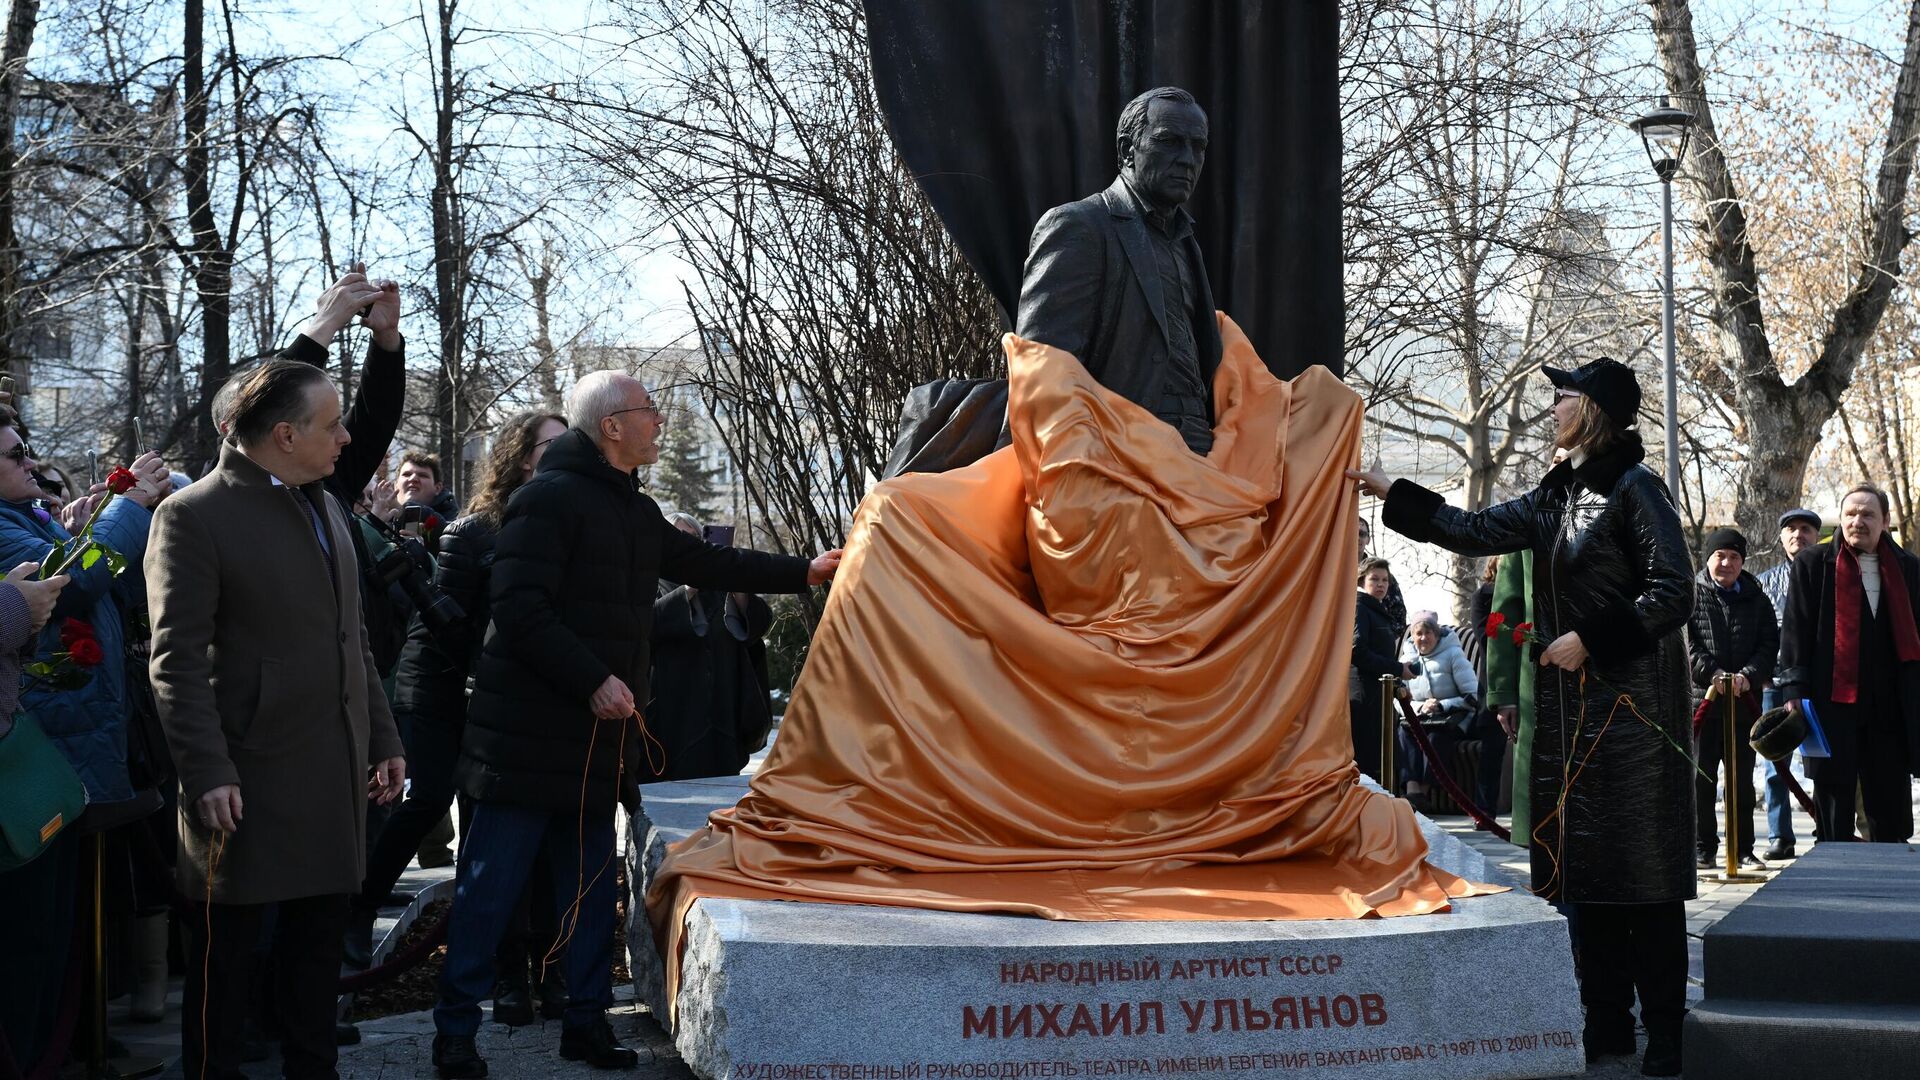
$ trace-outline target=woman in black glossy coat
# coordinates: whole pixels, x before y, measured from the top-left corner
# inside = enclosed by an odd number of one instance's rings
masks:
[[[1588,1058],[1634,1050],[1632,1006],[1636,985],[1649,1038],[1643,1073],[1677,1076],[1687,968],[1684,901],[1695,896],[1692,762],[1687,752],[1690,715],[1684,627],[1694,602],[1691,563],[1680,524],[1663,481],[1643,465],[1640,437],[1627,429],[1639,401],[1638,386],[1625,366],[1603,359],[1570,373],[1547,369],[1556,386],[1556,443],[1570,452],[1529,494],[1475,513],[1446,505],[1441,496],[1405,479],[1391,482],[1379,472],[1349,473],[1385,501],[1385,523],[1413,539],[1478,556],[1533,550],[1539,663],[1555,669],[1537,679],[1530,801],[1536,826],[1529,842],[1534,892],[1573,907],[1580,941]]]

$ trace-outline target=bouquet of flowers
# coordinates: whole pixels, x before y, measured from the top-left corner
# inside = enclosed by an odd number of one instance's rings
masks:
[[[91,669],[103,662],[105,654],[90,623],[70,617],[63,621],[60,632],[61,649],[44,660],[36,660],[24,666],[25,672],[32,677],[23,689],[30,690],[43,685],[55,690],[71,690],[84,686],[91,677]]]

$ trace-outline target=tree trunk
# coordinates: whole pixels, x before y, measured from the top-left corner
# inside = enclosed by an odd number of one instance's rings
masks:
[[[463,379],[465,342],[464,293],[466,278],[464,240],[453,158],[456,97],[453,65],[455,0],[440,0],[437,49],[435,140],[431,152],[434,180],[431,198],[431,218],[435,276],[435,314],[439,332],[441,373],[435,392],[435,425],[438,436],[437,452],[444,468],[457,468],[460,433],[456,406]]]
[[[1705,254],[1713,286],[1712,318],[1727,368],[1739,374],[1734,393],[1747,426],[1748,455],[1739,478],[1735,520],[1748,537],[1771,537],[1778,514],[1800,502],[1809,459],[1825,424],[1832,418],[1900,277],[1900,256],[1910,237],[1904,226],[1906,195],[1915,159],[1915,139],[1920,133],[1920,0],[1910,3],[1905,49],[1887,122],[1887,131],[1866,232],[1866,257],[1845,300],[1833,312],[1813,364],[1796,382],[1787,385],[1771,348],[1763,316],[1760,284],[1742,203],[1713,118],[1687,0],[1651,0],[1653,31],[1673,104],[1694,114],[1695,132],[1683,177],[1692,180],[1705,215]]]
[[[186,140],[183,169],[186,181],[188,222],[191,229],[195,287],[202,312],[203,356],[195,430],[186,441],[190,460],[205,465],[215,457],[218,438],[209,412],[212,398],[231,372],[230,340],[232,257],[217,228],[211,203],[210,154],[208,124],[208,90],[205,77],[204,0],[184,0],[184,119]]]
[[[24,364],[16,362],[22,328],[18,246],[14,218],[14,181],[18,162],[15,148],[16,114],[21,86],[26,77],[26,63],[37,25],[40,0],[12,0],[3,43],[0,43],[0,372],[25,379]],[[23,395],[26,388],[23,381],[18,390]]]

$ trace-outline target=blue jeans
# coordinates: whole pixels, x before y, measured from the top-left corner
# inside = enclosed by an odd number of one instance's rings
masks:
[[[1769,840],[1790,845],[1796,843],[1792,820],[1792,796],[1783,770],[1791,766],[1790,756],[1778,765],[1770,761],[1765,762],[1766,809],[1769,826]],[[1777,689],[1770,688],[1762,692],[1762,712],[1780,705]]]
[[[583,1027],[597,1021],[612,1004],[611,968],[615,909],[614,823],[611,814],[581,821],[576,812],[551,812],[495,803],[477,803],[460,852],[435,1018],[436,1029],[442,1035],[474,1037],[481,1021],[480,1001],[492,995],[496,977],[495,956],[543,842],[551,859],[555,902],[573,910],[560,912],[559,931],[566,944],[564,964],[571,999],[562,1022],[569,1027]],[[584,888],[576,909],[572,899]]]

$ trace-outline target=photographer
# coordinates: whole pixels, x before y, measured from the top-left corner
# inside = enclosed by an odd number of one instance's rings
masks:
[[[445,520],[450,520],[458,515],[459,507],[452,491],[444,485],[439,457],[421,451],[409,450],[401,458],[395,496],[400,506],[419,506],[430,510]]]
[[[503,423],[483,468],[479,490],[466,515],[444,528],[432,587],[458,605],[464,616],[437,630],[414,618],[396,670],[395,710],[405,736],[413,785],[378,837],[349,923],[348,962],[364,965],[370,952],[372,924],[380,907],[424,838],[447,812],[454,799],[453,771],[465,723],[467,681],[479,653],[488,620],[488,592],[495,536],[509,496],[533,474],[547,445],[567,429],[560,416],[530,411],[516,414]],[[517,967],[502,949],[508,989],[526,989],[527,958],[522,947]],[[495,1018],[510,1021],[525,1013],[530,1023],[531,1003],[524,997],[496,1004]],[[552,1005],[562,996],[556,983],[543,987],[545,1000]],[[560,965],[548,965],[557,980]]]

